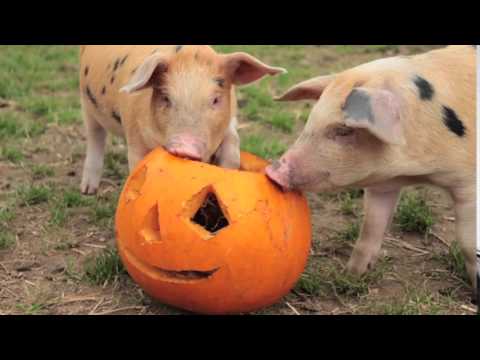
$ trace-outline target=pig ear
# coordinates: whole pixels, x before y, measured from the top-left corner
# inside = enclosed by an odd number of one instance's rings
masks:
[[[400,100],[397,95],[388,90],[360,88],[356,88],[349,94],[343,107],[345,115],[345,124],[349,127],[366,129],[378,138],[386,143],[397,145],[406,145],[400,114]]]
[[[244,85],[252,83],[262,78],[267,75],[276,75],[282,73],[288,73],[285,69],[277,67],[272,67],[263,63],[257,59],[245,53],[232,53],[234,54],[224,55],[225,66],[228,74],[235,85]]]
[[[335,75],[331,75],[329,76],[323,76],[311,79],[300,83],[296,85],[289,89],[286,93],[279,97],[275,98],[276,101],[288,101],[311,100],[318,100],[321,96],[327,86],[335,79]]]
[[[161,76],[166,72],[168,68],[168,64],[167,60],[163,55],[159,54],[154,54],[146,59],[142,65],[136,71],[125,86],[120,89],[121,92],[130,93],[138,91],[144,89],[148,87],[157,85],[161,80]]]

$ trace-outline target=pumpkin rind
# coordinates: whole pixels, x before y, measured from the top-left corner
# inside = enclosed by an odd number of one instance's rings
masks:
[[[148,155],[137,167],[128,180],[120,197],[116,217],[117,244],[122,261],[132,278],[152,297],[172,306],[199,313],[216,314],[251,312],[273,304],[289,292],[304,270],[310,249],[311,233],[310,213],[306,199],[300,194],[292,192],[284,193],[269,181],[263,172],[268,162],[247,153],[242,153],[242,171],[225,169],[207,164],[177,158],[158,148]],[[212,234],[192,221],[192,217],[208,193],[214,194],[229,225]]]

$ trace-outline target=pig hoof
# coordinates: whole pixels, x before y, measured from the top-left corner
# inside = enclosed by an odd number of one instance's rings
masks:
[[[87,195],[94,195],[97,193],[99,186],[99,184],[94,184],[88,181],[83,181],[80,187],[80,189],[82,194]]]
[[[369,268],[372,268],[370,267],[368,262],[363,262],[365,261],[359,262],[351,260],[347,263],[347,264],[346,268],[347,272],[353,275],[360,276],[366,273]]]

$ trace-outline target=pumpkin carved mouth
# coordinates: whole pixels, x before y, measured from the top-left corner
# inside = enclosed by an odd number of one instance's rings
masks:
[[[129,251],[127,249],[123,249],[123,255],[129,259],[127,260],[142,272],[157,280],[176,283],[192,283],[207,280],[214,276],[220,269],[220,268],[202,271],[198,270],[186,270],[176,271],[164,269],[144,263],[136,257]]]

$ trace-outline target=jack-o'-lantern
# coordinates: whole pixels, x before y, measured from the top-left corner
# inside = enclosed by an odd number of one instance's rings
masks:
[[[304,270],[310,249],[311,233],[310,213],[306,199],[301,194],[293,192],[283,192],[267,179],[264,172],[267,162],[249,153],[242,153],[241,170],[224,169],[213,165],[178,158],[158,148],[148,155],[132,173],[122,192],[116,216],[117,244],[122,261],[132,278],[152,297],[165,304],[198,313],[221,314],[250,312],[274,304],[290,291]]]

